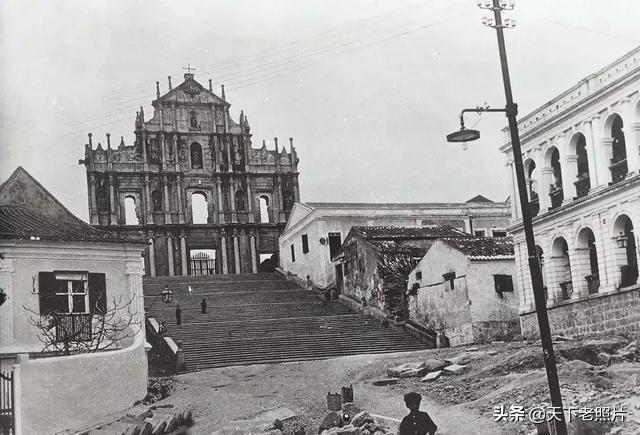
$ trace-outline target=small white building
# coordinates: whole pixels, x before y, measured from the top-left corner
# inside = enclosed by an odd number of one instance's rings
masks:
[[[595,72],[518,121],[530,208],[533,215],[533,228],[543,275],[550,325],[553,334],[579,335],[596,332],[617,331],[640,332],[640,297],[638,281],[638,230],[640,221],[640,46],[599,71]],[[528,264],[528,257],[519,207],[514,206],[512,227],[518,271],[517,287],[523,289],[520,307],[523,334],[529,337],[539,335]],[[509,141],[501,148],[512,171],[513,196],[517,196],[512,147]]]
[[[511,238],[468,238],[446,238],[436,240],[422,259],[409,275],[407,290],[409,294],[409,319],[426,328],[443,332],[449,339],[451,345],[489,342],[495,340],[508,340],[521,333],[518,312],[519,297],[513,286],[513,276],[516,271]]]
[[[0,306],[0,370],[6,375],[13,373],[13,398],[4,397],[5,405],[10,402],[16,426],[14,434],[33,434],[52,433],[79,425],[131,406],[146,395],[148,369],[146,357],[142,284],[143,264],[141,255],[145,246],[92,227],[74,216],[20,166],[0,188],[0,288],[7,298]],[[106,316],[110,316],[107,324],[118,321],[122,331],[105,341],[96,330]],[[60,352],[60,343],[70,342],[69,352]],[[86,354],[87,347],[95,347],[104,349]]]
[[[428,225],[447,225],[466,232],[480,236],[505,236],[507,227],[510,221],[510,202],[493,202],[479,195],[464,203],[392,203],[388,204],[376,203],[295,203],[284,231],[279,238],[280,267],[286,272],[291,273],[304,281],[308,275],[315,285],[323,288],[336,283],[335,267],[332,261],[349,231],[355,226],[393,226],[416,227]]]

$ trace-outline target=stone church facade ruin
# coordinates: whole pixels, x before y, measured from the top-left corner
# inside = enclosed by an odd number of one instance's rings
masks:
[[[156,81],[157,97],[152,103],[154,110],[153,117],[146,121],[142,106],[135,119],[135,144],[126,146],[122,137],[118,146],[112,147],[108,133],[105,146],[99,143],[94,147],[91,133],[85,149],[85,158],[79,162],[85,165],[87,175],[90,223],[124,236],[147,239],[149,243],[145,260],[146,276],[254,273],[259,271],[266,258],[278,253],[278,238],[284,228],[293,204],[299,200],[297,154],[290,137],[290,151],[279,147],[275,137],[275,150],[252,147],[248,118],[241,112],[237,123],[231,118],[223,87],[220,96],[213,93],[210,79],[208,90],[194,79],[194,73],[184,74],[184,82],[173,89],[169,78],[169,91],[162,96]]]

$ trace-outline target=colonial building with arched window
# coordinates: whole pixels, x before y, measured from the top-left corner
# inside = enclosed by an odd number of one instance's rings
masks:
[[[533,217],[533,228],[543,275],[544,287],[552,333],[575,335],[614,330],[639,331],[638,238],[640,226],[640,47],[593,74],[518,121],[529,201],[529,209]],[[508,229],[513,236],[519,276],[516,284],[521,288],[520,314],[523,334],[530,337],[538,334],[537,322],[521,213],[516,201],[512,203],[512,226]],[[518,197],[512,148],[510,141],[500,148],[505,153],[512,175],[512,197]]]
[[[146,254],[146,273],[150,276],[189,275],[196,269],[201,274],[201,252],[214,252],[210,257],[216,267],[206,267],[207,273],[254,273],[258,271],[261,256],[278,254],[278,241],[294,203],[299,200],[298,179],[298,157],[291,137],[288,151],[274,139],[275,149],[267,149],[264,141],[261,148],[253,148],[248,118],[241,111],[237,123],[231,118],[223,87],[219,97],[213,91],[210,79],[208,90],[194,79],[194,73],[184,74],[184,82],[173,89],[169,76],[169,91],[162,96],[157,82],[153,117],[147,120],[142,107],[135,117],[135,144],[126,146],[123,138],[117,147],[111,147],[110,136],[106,137],[106,147],[99,143],[95,147],[90,133],[83,163],[86,167],[89,195],[89,212],[91,224],[148,241],[149,245]]]

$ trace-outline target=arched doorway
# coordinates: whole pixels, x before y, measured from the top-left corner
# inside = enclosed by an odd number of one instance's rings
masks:
[[[582,229],[578,234],[576,252],[576,265],[577,271],[576,275],[580,276],[580,281],[576,284],[581,294],[592,294],[597,293],[600,285],[598,259],[594,233],[589,227]]]
[[[536,165],[535,161],[531,159],[527,159],[524,163],[525,172],[527,176],[526,181],[528,193],[529,201],[530,212],[532,216],[536,216],[539,212],[540,207],[538,194],[536,190],[537,188],[535,179],[536,177]]]
[[[586,146],[586,141],[585,137],[582,133],[578,133],[573,137],[571,142],[575,147],[575,153],[577,157],[576,164],[577,168],[577,176],[574,184],[576,188],[576,197],[580,198],[587,195],[591,187],[591,183],[589,169],[588,156]]]
[[[551,168],[551,176],[552,174],[551,184],[549,188],[549,193],[551,205],[551,209],[560,207],[564,198],[562,182],[562,171],[559,151],[556,147],[552,147],[548,152],[549,158],[549,165]]]
[[[611,142],[611,158],[609,167],[611,175],[611,182],[616,183],[624,180],[628,172],[627,156],[625,135],[623,129],[624,126],[622,118],[617,114],[612,114],[607,120],[605,124],[605,132],[609,135]]]
[[[614,223],[614,230],[615,256],[619,286],[624,287],[630,286],[636,284],[638,277],[638,269],[635,238],[632,220],[625,214],[618,216]]]
[[[553,289],[556,296],[555,300],[558,301],[566,300],[570,299],[573,293],[573,286],[571,278],[571,266],[567,241],[562,237],[558,237],[553,241],[552,248],[552,263],[554,283],[557,287]]]

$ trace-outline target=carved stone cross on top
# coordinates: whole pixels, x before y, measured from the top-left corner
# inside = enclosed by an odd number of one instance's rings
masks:
[[[189,66],[185,67],[187,68],[183,67],[183,70],[186,70],[188,74],[190,74],[197,69],[190,67],[190,64],[187,65]]]

